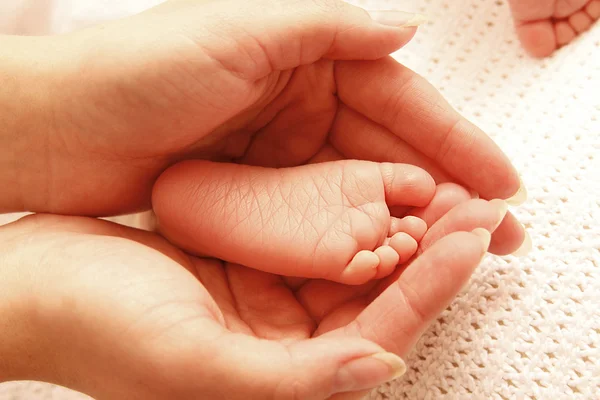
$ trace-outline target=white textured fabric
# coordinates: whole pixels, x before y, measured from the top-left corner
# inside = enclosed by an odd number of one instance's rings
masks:
[[[410,368],[406,376],[371,393],[369,399],[470,399],[525,400],[600,399],[600,23],[549,59],[538,61],[527,58],[516,39],[505,0],[352,0],[367,9],[401,9],[426,13],[431,19],[409,46],[398,54],[398,58],[430,80],[458,110],[478,124],[494,138],[515,162],[529,190],[529,201],[515,212],[533,237],[534,249],[529,256],[523,259],[488,257],[475,274],[468,288],[427,332],[407,361]],[[71,399],[67,391],[39,384],[8,384],[0,386],[0,400]],[[93,1],[71,0],[78,4],[91,3],[123,12],[137,11],[139,4],[134,0]],[[55,22],[55,26],[69,26],[69,21]],[[116,14],[103,12],[102,18]],[[151,5],[158,1],[140,0]]]

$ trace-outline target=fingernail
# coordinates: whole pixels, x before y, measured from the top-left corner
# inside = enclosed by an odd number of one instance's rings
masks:
[[[397,27],[416,27],[425,23],[429,20],[425,15],[393,10],[369,10],[368,12],[373,20],[383,25]]]
[[[484,251],[482,253],[480,263],[485,257],[491,241],[491,233],[487,230],[483,228],[477,228],[472,231],[473,234],[477,235],[480,239],[482,243]],[[461,287],[460,294],[466,294],[469,290],[471,279],[470,279]]]
[[[473,189],[469,189],[469,193],[471,197],[471,199],[479,199],[480,197],[478,192],[477,192]]]
[[[487,251],[488,248],[491,240],[491,236],[490,232],[485,229],[481,228],[477,228],[472,231],[473,234],[477,235],[480,239],[482,243],[484,249]]]
[[[341,367],[337,374],[335,384],[334,392],[336,393],[373,388],[402,376],[406,371],[406,365],[401,358],[392,353],[377,353],[372,355],[352,360]]]
[[[520,178],[520,186],[517,192],[512,196],[505,201],[510,205],[514,206],[518,206],[524,203],[527,199],[527,191],[524,184],[522,180]]]
[[[498,210],[497,223],[496,223],[491,230],[492,232],[496,230],[503,220],[506,215],[508,211],[508,204],[506,201],[499,199],[494,199],[490,201],[490,204],[496,205]]]
[[[531,238],[527,231],[525,231],[525,235],[524,240],[521,246],[514,252],[511,254],[514,256],[520,257],[521,256],[525,256],[531,251],[533,247]]]

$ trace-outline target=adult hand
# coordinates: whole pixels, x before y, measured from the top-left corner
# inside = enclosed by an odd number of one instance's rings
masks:
[[[515,169],[488,136],[453,110],[434,88],[421,77],[386,56],[408,42],[415,32],[413,17],[395,11],[373,13],[378,22],[363,10],[337,0],[307,2],[263,0],[257,2],[172,0],[142,14],[62,37],[17,39],[8,71],[16,82],[14,94],[2,102],[18,108],[13,112],[18,139],[0,138],[11,155],[3,165],[5,187],[15,188],[1,209],[89,215],[109,215],[149,208],[151,187],[159,174],[172,163],[190,157],[278,167],[299,165],[324,156],[410,163],[426,168],[439,182],[458,181],[487,199],[512,197],[521,187]],[[492,250],[502,254],[515,250],[524,239],[524,229],[510,215],[492,240]],[[23,97],[20,84],[30,88],[35,95]],[[25,148],[30,157],[18,156]]]
[[[427,248],[395,281],[379,286],[350,287],[323,281],[304,281],[301,285],[290,283],[281,277],[213,260],[202,260],[185,255],[157,235],[98,220],[79,217],[35,215],[0,229],[0,248],[3,259],[0,311],[0,380],[32,379],[58,383],[102,399],[260,399],[324,399],[340,393],[358,399],[361,389],[369,389],[397,376],[404,368],[402,361],[388,352],[404,356],[431,321],[442,311],[465,283],[485,252],[490,238],[486,230],[452,233]],[[464,212],[454,219],[452,210],[431,227],[445,232],[477,226],[492,230],[502,217],[493,203],[471,199],[469,209],[479,215],[467,226]],[[426,215],[440,214],[430,207]]]

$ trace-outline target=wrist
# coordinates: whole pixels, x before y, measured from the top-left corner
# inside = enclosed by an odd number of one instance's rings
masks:
[[[41,363],[40,359],[42,354],[40,338],[45,337],[34,308],[37,302],[35,298],[36,292],[33,287],[26,261],[28,251],[24,242],[17,236],[11,236],[17,223],[3,228],[0,237],[0,255],[0,306],[0,383],[4,381],[38,379],[43,377],[40,370]]]
[[[75,303],[61,285],[67,277],[61,271],[68,262],[68,257],[61,255],[62,242],[57,236],[53,229],[47,230],[44,225],[44,216],[32,215],[4,227],[0,231],[0,383],[18,380],[31,380],[48,382],[71,387],[79,370],[80,355],[68,351],[77,340],[77,325],[70,316],[74,314]]]
[[[59,91],[61,70],[58,51],[52,47],[56,44],[51,38],[7,36],[0,36],[0,44],[3,50],[0,54],[0,186],[3,190],[0,199],[0,212],[43,211],[40,206],[47,200],[45,196],[48,191],[48,172],[52,169],[49,146],[56,114],[53,99]]]

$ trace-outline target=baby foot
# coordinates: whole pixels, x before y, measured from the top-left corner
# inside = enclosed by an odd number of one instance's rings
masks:
[[[406,261],[414,254],[427,228],[425,222],[417,217],[395,218],[390,215],[389,206],[425,206],[435,193],[435,182],[424,170],[410,165],[356,161],[340,161],[280,169],[264,168],[233,164],[221,164],[204,161],[189,161],[177,165],[162,174],[154,188],[153,205],[161,232],[172,241],[186,250],[282,275],[327,279],[349,284],[359,284],[390,274],[398,264]]]
[[[544,57],[549,55],[558,48],[570,42],[580,33],[588,29],[600,16],[600,0],[509,0],[515,22],[518,35],[525,49],[532,55],[536,57]]]

